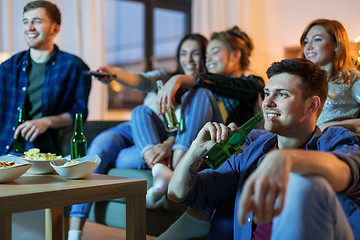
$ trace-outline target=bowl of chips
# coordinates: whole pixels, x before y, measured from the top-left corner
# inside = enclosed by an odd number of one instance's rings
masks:
[[[76,159],[70,160],[62,159],[58,161],[51,161],[50,164],[57,173],[62,176],[68,179],[79,179],[84,178],[90,175],[94,171],[101,161],[101,160],[99,156],[94,154],[95,155],[91,155]]]
[[[32,163],[29,163],[22,159],[18,157],[12,155],[8,155],[6,156],[0,157],[0,183],[4,183],[11,182],[15,180],[25,173],[32,165]]]
[[[57,161],[61,160],[62,156],[56,156],[55,154],[49,153],[40,153],[40,150],[37,148],[32,148],[25,152],[24,151],[24,156],[22,158],[26,161],[33,164],[32,167],[26,172],[33,174],[49,174],[54,172],[54,169],[50,166],[50,162],[53,161]]]

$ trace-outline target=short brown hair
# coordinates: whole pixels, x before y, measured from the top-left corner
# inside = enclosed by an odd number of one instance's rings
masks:
[[[277,74],[286,73],[296,75],[301,78],[300,86],[302,93],[303,98],[305,99],[312,96],[319,96],[321,101],[321,105],[320,109],[321,111],[325,102],[327,98],[328,92],[327,71],[323,70],[316,64],[309,60],[302,58],[294,58],[292,59],[286,59],[279,62],[275,62],[268,68],[267,73],[268,79]],[[319,114],[322,112],[320,111],[317,113]]]
[[[37,1],[33,1],[28,3],[24,8],[23,13],[27,12],[34,9],[40,8],[44,8],[48,16],[51,20],[59,25],[61,24],[61,15],[60,11],[56,5],[48,1],[38,0]]]

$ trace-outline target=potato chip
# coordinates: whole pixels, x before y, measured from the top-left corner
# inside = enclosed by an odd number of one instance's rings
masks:
[[[5,161],[0,161],[0,168],[10,167],[11,166],[15,165],[15,162],[13,161],[9,162]]]
[[[40,153],[40,149],[36,148],[32,148],[25,152],[23,157],[24,159],[33,160],[54,160],[62,158],[62,156],[56,156],[56,154],[48,153]]]

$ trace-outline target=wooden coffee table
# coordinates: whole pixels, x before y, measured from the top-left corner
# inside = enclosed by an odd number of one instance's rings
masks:
[[[0,240],[11,240],[11,214],[19,212],[41,209],[52,209],[46,213],[47,221],[53,223],[46,226],[46,239],[59,240],[63,240],[63,207],[81,203],[101,201],[119,198],[126,198],[126,239],[146,239],[146,202],[145,198],[146,192],[146,180],[124,178],[98,174],[93,174],[84,179],[74,180],[68,180],[58,175],[37,175],[25,174],[13,182],[5,184],[0,184]]]

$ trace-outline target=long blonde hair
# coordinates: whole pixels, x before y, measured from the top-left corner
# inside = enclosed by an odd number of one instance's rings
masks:
[[[343,25],[339,22],[335,20],[323,19],[316,19],[309,24],[305,29],[300,39],[300,43],[303,49],[304,47],[304,42],[307,34],[312,27],[316,25],[319,25],[325,28],[325,29],[332,39],[336,45],[336,48],[333,65],[334,65],[332,72],[328,73],[328,81],[336,83],[349,84],[349,74],[350,76],[349,70],[351,66],[351,61],[349,51],[349,41],[347,33]],[[305,58],[303,51],[302,53],[302,57]]]

